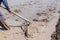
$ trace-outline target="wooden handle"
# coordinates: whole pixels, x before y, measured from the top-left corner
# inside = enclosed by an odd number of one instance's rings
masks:
[[[26,21],[31,22],[29,20],[16,13],[14,12],[12,12],[13,14]]]

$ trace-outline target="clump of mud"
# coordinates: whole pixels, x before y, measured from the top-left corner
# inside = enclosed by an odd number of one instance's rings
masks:
[[[60,40],[60,16],[58,22],[56,26],[56,30],[57,40]]]
[[[51,38],[53,39],[50,40],[60,40],[60,16],[58,22],[56,26],[56,31],[52,34]]]
[[[51,40],[57,40],[57,36],[55,31],[51,36]]]

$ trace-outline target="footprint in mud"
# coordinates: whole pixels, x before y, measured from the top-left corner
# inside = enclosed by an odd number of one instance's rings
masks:
[[[60,13],[60,10],[57,12]]]
[[[33,21],[38,22],[40,20],[34,19],[33,20]]]
[[[15,19],[15,21],[20,21],[17,19]]]
[[[23,12],[19,9],[15,9],[14,12],[18,13],[21,12]]]
[[[40,13],[36,13],[37,16],[41,16],[41,14]]]
[[[44,16],[48,15],[47,11],[44,11],[36,13],[37,16],[41,16],[44,15]],[[39,9],[39,11],[40,11],[40,10]]]

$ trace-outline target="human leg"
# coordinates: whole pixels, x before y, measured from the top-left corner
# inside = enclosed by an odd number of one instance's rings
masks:
[[[1,13],[0,14],[0,26],[6,30],[10,29],[8,25],[5,23],[5,19]]]
[[[8,4],[7,0],[3,0],[3,4],[6,8],[8,11],[10,9]]]

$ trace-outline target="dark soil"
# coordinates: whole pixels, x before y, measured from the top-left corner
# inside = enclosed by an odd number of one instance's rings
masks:
[[[60,17],[56,26],[56,32],[54,32],[51,36],[52,39],[50,40],[60,40]]]

